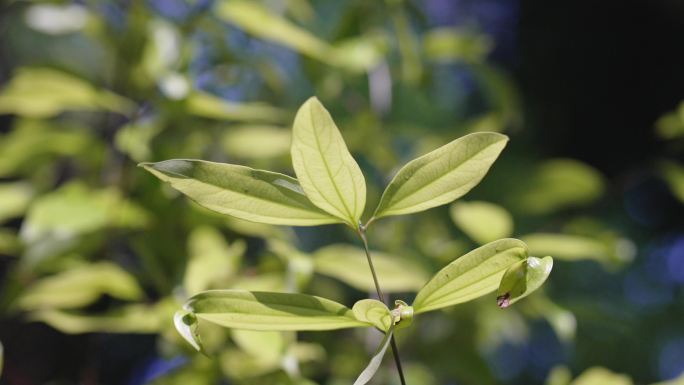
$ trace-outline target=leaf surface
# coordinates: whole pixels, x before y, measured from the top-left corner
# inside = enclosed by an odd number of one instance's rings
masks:
[[[363,175],[358,165],[348,150],[343,138],[329,113],[316,98],[312,97],[303,104],[296,115],[293,128],[293,138],[291,150],[293,166],[298,179],[307,196],[314,205],[349,224],[352,228],[356,229],[364,209],[366,197],[366,187]]]
[[[208,321],[225,327],[252,330],[270,330],[275,331],[298,330],[327,330],[357,327],[369,327],[368,323],[358,321],[354,316],[352,310],[339,303],[319,297],[301,294],[269,292],[251,292],[243,290],[211,290],[193,296],[184,306],[185,310],[196,315],[198,319]]]
[[[412,161],[401,168],[387,187],[375,212],[374,218],[414,213],[449,203],[464,195],[480,182],[505,146],[508,140],[507,136],[496,133],[473,133],[455,140],[435,150]]]
[[[485,245],[470,252],[452,262],[436,274],[418,293],[414,302],[413,307],[416,314],[465,302],[496,290],[506,270],[514,264],[527,258],[527,247],[522,241],[515,239],[502,239]]]
[[[251,221],[278,225],[311,226],[339,222],[338,220],[315,207],[307,198],[296,179],[286,175],[237,165],[196,160],[186,160],[178,159],[154,163],[142,163],[142,167],[204,207],[220,213]]]
[[[392,316],[387,306],[383,303],[377,300],[371,299],[365,299],[356,302],[352,309],[355,316],[359,321],[366,322],[372,324],[383,332],[387,332],[393,324],[392,320]]]

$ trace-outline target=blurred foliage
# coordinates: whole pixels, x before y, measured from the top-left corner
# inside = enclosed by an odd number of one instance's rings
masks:
[[[479,187],[452,206],[377,223],[371,234],[371,247],[386,252],[376,256],[381,283],[394,298],[410,300],[430,275],[458,256],[494,238],[511,235],[527,241],[534,256],[556,256],[555,272],[544,289],[505,311],[493,307],[493,297],[421,318],[419,325],[397,336],[409,384],[525,384],[546,382],[550,385],[681,383],[684,353],[682,327],[682,237],[675,232],[652,242],[639,226],[641,196],[624,198],[627,213],[622,211],[621,180],[604,175],[588,164],[531,146],[526,139],[521,96],[510,74],[493,58],[499,42],[477,23],[448,26],[435,22],[435,10],[419,2],[184,0],[115,1],[91,0],[75,2],[11,1],[3,3],[0,18],[0,258],[2,269],[0,353],[3,383],[202,384],[351,384],[379,343],[374,331],[350,330],[321,334],[228,331],[209,325],[201,331],[211,360],[192,351],[173,328],[173,313],[192,293],[211,288],[237,288],[319,294],[348,305],[368,295],[371,279],[354,235],[339,225],[313,229],[275,227],[226,218],[197,206],[135,166],[139,163],[174,158],[195,158],[250,165],[290,173],[290,129],[296,108],[311,95],[317,95],[330,110],[367,179],[368,202],[378,203],[383,186],[403,163],[467,133],[481,131],[504,132],[511,136],[510,146]],[[668,146],[668,155],[647,166],[684,203],[684,167],[680,161],[684,121],[681,104],[654,123],[654,131]],[[375,383],[396,382],[391,363],[385,361]]]

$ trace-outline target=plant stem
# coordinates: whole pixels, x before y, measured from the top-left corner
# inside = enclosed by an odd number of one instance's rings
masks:
[[[379,283],[369,250],[366,232],[367,225],[365,226],[360,224],[357,231],[363,242],[364,248],[373,279],[377,294],[381,302],[386,303],[385,298],[381,289]],[[391,340],[391,347],[395,363],[400,379],[401,385],[406,385],[398,348],[393,334]]]

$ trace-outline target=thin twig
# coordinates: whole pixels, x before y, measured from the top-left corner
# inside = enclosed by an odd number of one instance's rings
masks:
[[[360,224],[357,232],[362,240],[367,259],[372,275],[377,294],[380,300],[384,303],[386,303],[384,295],[380,287],[376,272],[373,264],[368,245],[366,234],[366,226]],[[398,348],[393,334],[390,341],[391,343],[392,351],[395,363],[400,379],[401,385],[406,385],[406,384]]]

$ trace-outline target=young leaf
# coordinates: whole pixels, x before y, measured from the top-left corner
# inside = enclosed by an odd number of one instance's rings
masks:
[[[192,297],[184,306],[185,310],[194,313],[198,319],[208,321],[226,327],[253,330],[270,330],[275,331],[298,330],[327,330],[357,327],[367,327],[371,325],[360,321],[355,318],[351,309],[333,301],[311,295],[270,292],[251,292],[243,290],[213,290],[200,293]]]
[[[448,203],[464,195],[480,182],[503,149],[508,140],[507,136],[496,133],[473,133],[455,140],[441,147],[406,164],[396,175],[385,190],[373,217],[378,218],[395,215],[409,214],[425,210]]]
[[[390,311],[385,304],[377,300],[369,299],[365,299],[356,302],[352,309],[355,317],[360,321],[372,324],[383,332],[387,332],[393,324]]]
[[[524,261],[516,263],[507,270],[502,279],[497,294],[497,305],[502,308],[506,308],[535,291],[546,281],[553,267],[553,259],[549,256],[542,258],[529,257]]]
[[[390,343],[394,329],[394,326],[391,326],[385,335],[378,349],[372,358],[367,366],[362,372],[356,380],[353,385],[364,385],[368,383],[378,370],[383,358]]]
[[[184,311],[177,311],[174,316],[174,325],[180,335],[194,348],[199,352],[203,352],[203,349],[200,336],[197,329],[198,326],[197,319],[194,314]]]
[[[527,247],[523,242],[516,239],[502,239],[485,245],[470,252],[452,262],[436,274],[418,293],[413,304],[414,312],[417,314],[461,303],[481,296],[497,289],[506,270],[512,265],[527,258]]]
[[[173,187],[208,209],[249,221],[280,225],[309,226],[340,222],[311,204],[296,179],[282,174],[237,165],[194,160],[177,159],[153,163],[142,163],[141,166],[163,181],[167,182]]]
[[[365,180],[358,165],[350,154],[340,133],[330,115],[317,98],[313,97],[303,104],[296,115],[293,128],[293,140],[291,150],[292,161],[294,169],[304,191],[313,204],[349,224],[352,228],[356,229],[365,206],[366,190]]]

